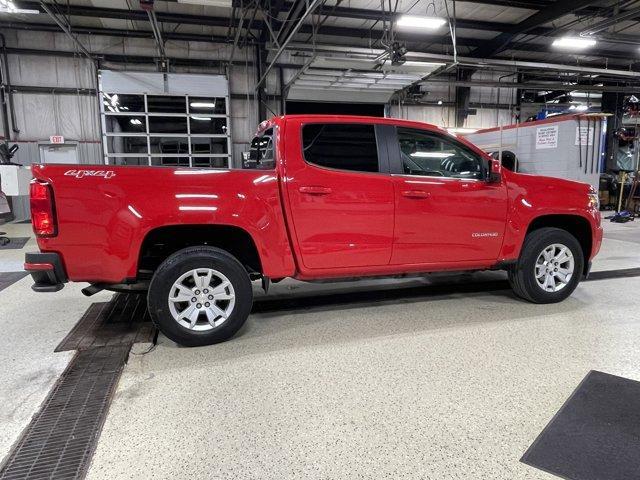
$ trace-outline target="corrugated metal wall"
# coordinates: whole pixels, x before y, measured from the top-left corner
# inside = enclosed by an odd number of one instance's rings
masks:
[[[7,30],[5,34],[8,48],[37,49],[66,53],[61,56],[53,54],[33,55],[9,54],[9,66],[12,84],[19,87],[46,87],[49,91],[34,93],[13,93],[17,125],[21,133],[12,136],[12,142],[21,144],[16,159],[17,163],[28,164],[39,162],[39,143],[46,143],[51,135],[63,135],[66,141],[78,143],[78,156],[81,164],[103,163],[98,103],[95,95],[63,93],[55,89],[96,89],[96,71],[91,61],[79,54],[68,56],[75,48],[71,40],[62,33],[54,33]],[[233,152],[235,158],[240,158],[240,152],[246,151],[258,123],[258,106],[252,96],[256,79],[255,68],[249,65],[254,59],[254,49],[236,50],[234,66],[230,70],[229,82],[233,98],[230,105]],[[135,56],[156,56],[154,40],[148,39],[79,35],[78,39],[89,51],[102,54],[129,55],[133,60],[130,64],[102,62],[99,68],[106,69],[138,71],[155,71],[155,65],[148,63],[135,63]],[[230,53],[230,45],[195,42],[167,41],[166,50],[168,57],[203,60],[227,60]],[[448,106],[405,106],[400,109],[393,104],[389,110],[392,116],[418,120],[445,126],[454,126],[455,108]],[[477,114],[469,117],[465,126],[479,128],[512,123],[510,111],[482,107]],[[274,69],[266,81],[267,116],[281,114],[277,97],[279,83],[278,72]],[[498,99],[496,89],[474,89],[471,102],[494,104]],[[443,83],[435,86],[428,98],[447,102],[453,101],[454,89]],[[223,73],[219,67],[177,66],[170,69],[177,73]],[[16,215],[21,218],[27,215],[25,198],[16,202]],[[507,96],[513,94],[507,91],[501,99],[500,103],[509,103]]]

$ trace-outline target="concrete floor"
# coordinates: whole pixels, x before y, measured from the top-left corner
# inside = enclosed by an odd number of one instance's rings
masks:
[[[635,298],[640,290],[640,277],[583,283],[569,300],[557,305],[539,306],[521,302],[505,291],[428,295],[399,297],[381,302],[333,303],[253,314],[236,339],[218,346],[189,349],[181,348],[161,336],[159,346],[145,355],[146,345],[136,345],[118,387],[88,477],[93,479],[136,478],[492,478],[556,478],[520,463],[520,457],[591,368],[640,380],[640,316]],[[0,326],[10,333],[0,340],[0,359],[6,367],[0,373],[0,400],[5,407],[0,418],[0,457],[4,455],[71,356],[50,353],[90,303],[107,297],[82,298],[77,285],[56,294],[31,294],[27,278],[0,292]],[[606,223],[606,242],[593,270],[640,267],[640,223],[621,225]],[[283,298],[426,285],[426,280],[378,281],[347,284],[307,285],[292,281],[276,285],[272,295]],[[20,258],[24,251],[0,251],[0,270]],[[458,280],[503,278],[499,272],[462,277]],[[2,229],[26,227],[13,224]]]

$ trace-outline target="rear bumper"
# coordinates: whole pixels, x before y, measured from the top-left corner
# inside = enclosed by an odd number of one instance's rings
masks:
[[[55,292],[61,290],[68,279],[60,257],[57,253],[30,252],[25,254],[25,260],[24,269],[30,273],[35,283],[31,288],[37,292]]]

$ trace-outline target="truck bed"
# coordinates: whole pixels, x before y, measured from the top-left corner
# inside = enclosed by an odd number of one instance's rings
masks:
[[[120,283],[136,277],[141,246],[147,236],[156,229],[180,225],[211,225],[236,227],[245,231],[251,236],[259,252],[265,274],[275,278],[294,274],[294,265],[285,227],[276,171],[270,170],[196,169],[187,168],[86,165],[81,166],[57,165],[39,165],[33,167],[34,178],[52,185],[58,226],[57,236],[37,238],[41,252],[60,252],[69,280],[76,281]]]

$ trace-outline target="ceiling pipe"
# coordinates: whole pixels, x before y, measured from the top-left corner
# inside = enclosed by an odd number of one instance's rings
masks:
[[[156,17],[155,12],[152,10],[147,11],[149,20],[157,47],[158,53],[162,60],[165,60],[166,56],[164,45],[164,42],[162,38],[162,34],[159,27]]]
[[[458,56],[458,62],[462,66],[485,67],[489,66],[519,68],[526,68],[556,71],[564,73],[568,72],[632,78],[640,78],[640,71],[610,69],[594,67],[587,67],[579,65],[557,64],[553,63],[524,61],[492,58],[488,59]],[[314,52],[318,55],[325,54],[341,54],[346,58],[364,58],[374,60],[376,56],[384,52],[383,49],[344,47],[337,45],[324,45],[318,44],[314,46],[302,44],[290,44],[288,50],[303,52]],[[452,62],[454,56],[410,51],[406,55],[407,60],[412,60],[428,62]]]
[[[74,43],[81,52],[90,60],[94,63],[94,59],[91,54],[80,42],[71,32],[69,26],[60,20],[49,7],[45,2],[40,2],[40,4],[43,9],[54,21]]]
[[[620,35],[613,33],[606,33],[604,34],[598,34],[597,38],[608,42],[632,45],[636,46],[640,45],[640,36],[634,35]]]
[[[596,23],[581,31],[580,32],[580,36],[585,37],[589,37],[597,34],[604,31],[608,28],[628,19],[632,19],[636,17],[640,16],[640,7],[630,10],[617,13],[612,18],[606,19]]]
[[[555,84],[539,83],[519,83],[488,81],[462,81],[456,80],[452,81],[444,80],[430,80],[424,83],[428,84],[441,83],[455,86],[472,87],[507,88],[508,89],[543,90],[564,90],[568,92],[573,91],[582,91],[635,93],[639,90],[638,86],[589,85],[571,84],[565,84],[559,83]]]

